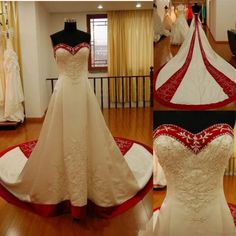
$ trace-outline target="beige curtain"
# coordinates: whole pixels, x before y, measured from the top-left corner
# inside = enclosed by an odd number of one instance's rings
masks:
[[[109,76],[117,76],[140,75],[149,75],[150,71],[150,68],[153,64],[153,10],[138,10],[136,11],[114,11],[108,12],[108,72]],[[150,82],[148,79],[145,83],[145,88],[146,94],[145,99],[149,101],[150,95]],[[139,79],[138,83],[139,83],[138,98],[139,100],[143,97],[142,90],[142,79]],[[117,83],[118,93],[118,100],[121,101],[122,92],[121,85],[121,79]],[[136,92],[136,83],[133,79],[132,84],[132,96],[133,102],[136,98],[135,90]],[[125,81],[124,88],[125,102],[128,98],[128,80]],[[115,98],[115,85],[113,80],[111,86],[111,98],[113,102]]]
[[[4,51],[6,48],[6,40],[5,33],[8,28],[12,29],[14,34],[12,43],[13,43],[14,50],[15,50],[18,56],[19,62],[20,65],[20,58],[19,35],[18,19],[17,2],[13,1],[0,1],[0,24],[1,22],[0,29],[0,84],[0,89],[3,91],[0,91],[1,96],[0,99],[0,106],[3,106],[5,93],[5,82],[3,66],[3,61]]]
[[[18,15],[17,4],[19,4],[15,1],[0,1],[0,12],[4,14],[0,15],[0,22],[2,23],[1,30],[2,31],[6,31],[7,27],[13,30],[14,35],[12,41],[14,49],[18,56],[19,62],[20,65],[20,58],[21,60],[20,53],[19,34]],[[6,45],[5,41],[5,39],[3,36],[3,45],[4,49]],[[8,21],[8,25],[6,24]]]

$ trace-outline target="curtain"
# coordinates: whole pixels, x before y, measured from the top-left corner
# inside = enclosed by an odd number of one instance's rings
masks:
[[[119,76],[142,75],[149,75],[151,66],[153,65],[153,10],[138,10],[134,11],[114,11],[108,12],[108,76]],[[145,83],[145,100],[150,100],[150,82],[148,79]],[[138,99],[141,100],[143,91],[142,79],[138,78]],[[136,81],[132,80],[131,92],[133,101],[136,101]],[[110,89],[111,100],[114,101],[115,97],[115,83],[114,79],[111,83],[111,91]],[[118,101],[121,101],[122,92],[121,81],[120,79],[117,83],[118,92]],[[125,102],[128,98],[128,88],[129,84],[127,79],[124,84],[124,92]]]
[[[19,64],[20,66],[20,53],[19,34],[18,17],[17,2],[15,1],[0,1],[0,54],[0,120],[2,119],[4,110],[3,105],[4,107],[5,97],[5,81],[3,65],[4,50],[6,49],[6,30],[9,29],[13,30],[13,37],[12,41],[13,47],[18,56]]]
[[[14,49],[17,54],[19,59],[20,59],[20,53],[19,38],[19,34],[18,17],[17,2],[15,1],[1,1],[0,4],[0,12],[3,13],[0,17],[0,21],[2,25],[1,27],[3,32],[4,31],[8,28],[13,29],[14,36],[12,41]],[[4,38],[3,40],[4,41],[3,43],[4,47],[6,46]],[[8,25],[6,24],[8,21]]]

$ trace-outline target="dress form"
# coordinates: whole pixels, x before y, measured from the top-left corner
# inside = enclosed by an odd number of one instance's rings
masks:
[[[161,125],[164,124],[171,124],[179,126],[193,133],[197,133],[207,128],[212,125],[219,123],[224,123],[229,124],[233,129],[235,122],[236,112],[234,111],[167,111],[160,111],[162,112],[158,112],[154,113],[154,128],[156,128]]]
[[[90,42],[90,34],[82,31],[78,30],[76,26],[76,21],[74,20],[70,21],[65,21],[64,26],[64,30],[58,32],[50,36],[52,41],[53,46],[55,46],[61,43],[65,44],[69,46],[74,47],[79,44],[84,42],[89,44]]]
[[[192,10],[194,14],[198,14],[201,10],[201,6],[196,3],[194,3],[193,7],[192,5]]]

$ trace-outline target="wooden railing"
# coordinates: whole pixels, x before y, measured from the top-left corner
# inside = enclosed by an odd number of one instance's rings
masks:
[[[111,107],[117,108],[120,107],[124,108],[127,107],[131,108],[132,107],[141,107],[146,107],[148,103],[148,105],[152,107],[153,105],[153,67],[150,67],[150,74],[148,75],[114,76],[88,77],[88,79],[93,81],[92,84],[94,93],[98,96],[100,100],[100,104],[102,109],[104,108],[105,98],[107,98],[107,106],[110,110]],[[59,78],[47,78],[47,80],[51,82],[51,90],[53,93],[54,87],[54,82]],[[150,94],[149,98],[147,100],[146,81],[149,80],[149,84]],[[111,80],[115,81],[113,89],[114,93],[113,99],[111,99]],[[121,87],[120,92],[121,90],[121,95],[118,99],[118,82],[120,82]],[[142,98],[138,97],[139,91],[141,85],[142,91]],[[126,91],[127,95],[125,99],[125,84],[128,84]],[[133,93],[136,94],[132,96],[132,91],[136,91]],[[97,89],[98,85],[100,89]],[[100,92],[100,94],[97,93]]]

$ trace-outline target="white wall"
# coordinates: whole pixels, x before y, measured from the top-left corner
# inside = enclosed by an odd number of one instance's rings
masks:
[[[235,28],[236,16],[236,0],[216,0],[216,7],[217,5],[216,12],[216,31],[215,40],[218,41],[227,41],[227,30],[230,29]]]
[[[23,85],[25,97],[25,109],[27,117],[42,117],[40,94],[39,86],[39,78],[38,55],[37,45],[38,41],[36,35],[37,28],[36,23],[36,7],[35,2],[19,2],[19,27],[21,52],[22,64],[22,71]]]
[[[236,16],[236,0],[208,0],[209,2],[209,9],[208,13],[209,15],[208,26],[213,36],[216,41],[227,41],[227,30],[233,28],[235,28]]]

